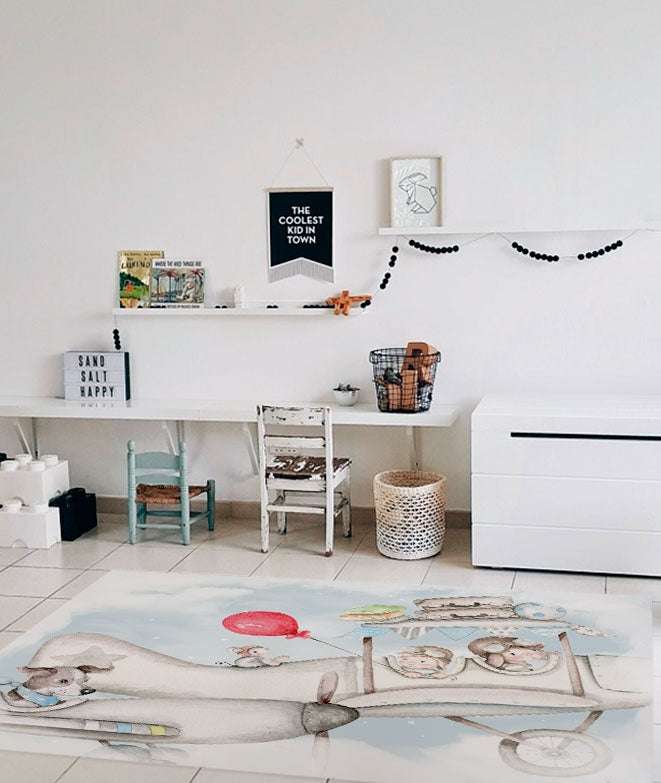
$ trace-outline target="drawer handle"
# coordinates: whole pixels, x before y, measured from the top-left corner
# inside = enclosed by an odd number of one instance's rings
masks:
[[[622,441],[661,441],[661,435],[629,435],[607,434],[556,433],[540,432],[510,432],[512,438],[560,439],[581,440],[599,440]]]

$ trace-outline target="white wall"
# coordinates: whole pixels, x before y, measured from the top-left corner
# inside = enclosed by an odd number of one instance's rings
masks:
[[[344,287],[363,293],[378,288],[393,242],[375,231],[388,222],[388,157],[440,153],[445,159],[445,221],[463,228],[477,224],[629,227],[661,218],[661,112],[659,101],[661,6],[654,0],[554,0],[472,0],[209,1],[157,0],[0,0],[0,178],[2,363],[0,395],[60,395],[62,351],[69,349],[111,347],[119,249],[163,247],[169,255],[205,258],[212,301],[240,282],[255,300],[323,298]],[[430,256],[403,249],[391,286],[357,319],[123,319],[119,325],[131,355],[135,397],[327,399],[334,383],[351,381],[373,400],[368,349],[426,339],[444,352],[434,398],[459,403],[465,413],[452,431],[424,433],[424,464],[450,476],[450,508],[469,508],[469,411],[485,392],[513,390],[656,392],[660,386],[659,234],[638,233],[619,252],[590,263],[536,264],[513,252],[499,236],[477,242],[450,256]],[[300,278],[267,285],[264,187],[323,183],[300,151],[276,182],[273,178],[299,135],[335,190],[337,283],[333,286]],[[124,446],[129,434],[158,444],[157,424],[92,424],[71,421],[43,423],[42,446],[71,458],[73,481],[101,494],[122,494],[124,486]],[[188,430],[198,473],[217,476],[222,499],[256,499],[256,490],[238,426],[196,426]],[[355,457],[354,496],[359,505],[369,505],[374,472],[406,464],[405,444],[390,431],[340,429],[339,448]],[[590,249],[623,234],[573,235],[521,237],[540,251]],[[7,422],[0,423],[0,449],[17,450],[12,430]]]

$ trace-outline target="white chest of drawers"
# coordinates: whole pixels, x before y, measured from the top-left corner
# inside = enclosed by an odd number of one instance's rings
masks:
[[[485,566],[649,575],[661,576],[661,397],[596,397],[489,395],[474,410],[471,421],[472,483],[472,545],[474,565]]]

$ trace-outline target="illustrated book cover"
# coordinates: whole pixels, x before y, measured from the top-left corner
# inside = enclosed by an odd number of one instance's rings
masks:
[[[149,295],[151,268],[152,259],[164,257],[164,251],[140,251],[122,250],[118,252],[119,266],[119,300],[121,308],[146,308],[150,306]]]
[[[151,267],[150,304],[151,308],[202,308],[204,304],[204,286],[205,270],[201,259],[153,259]]]

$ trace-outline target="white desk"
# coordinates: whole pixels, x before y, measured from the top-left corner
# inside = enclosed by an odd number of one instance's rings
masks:
[[[39,451],[37,420],[41,418],[59,419],[148,420],[162,421],[171,449],[175,449],[167,424],[168,420],[176,422],[178,439],[184,440],[184,422],[234,422],[243,424],[248,440],[253,468],[256,468],[254,436],[249,425],[256,422],[256,401],[178,400],[131,400],[127,402],[71,401],[49,397],[0,397],[0,417],[13,418],[19,439],[24,450],[37,455]],[[406,427],[412,468],[419,468],[417,441],[418,430],[422,427],[451,427],[459,415],[459,408],[453,405],[441,404],[433,406],[430,411],[422,413],[381,413],[374,405],[366,403],[348,407],[326,402],[288,402],[278,404],[293,405],[327,405],[331,408],[333,425]],[[32,448],[21,424],[21,419],[30,419]]]

